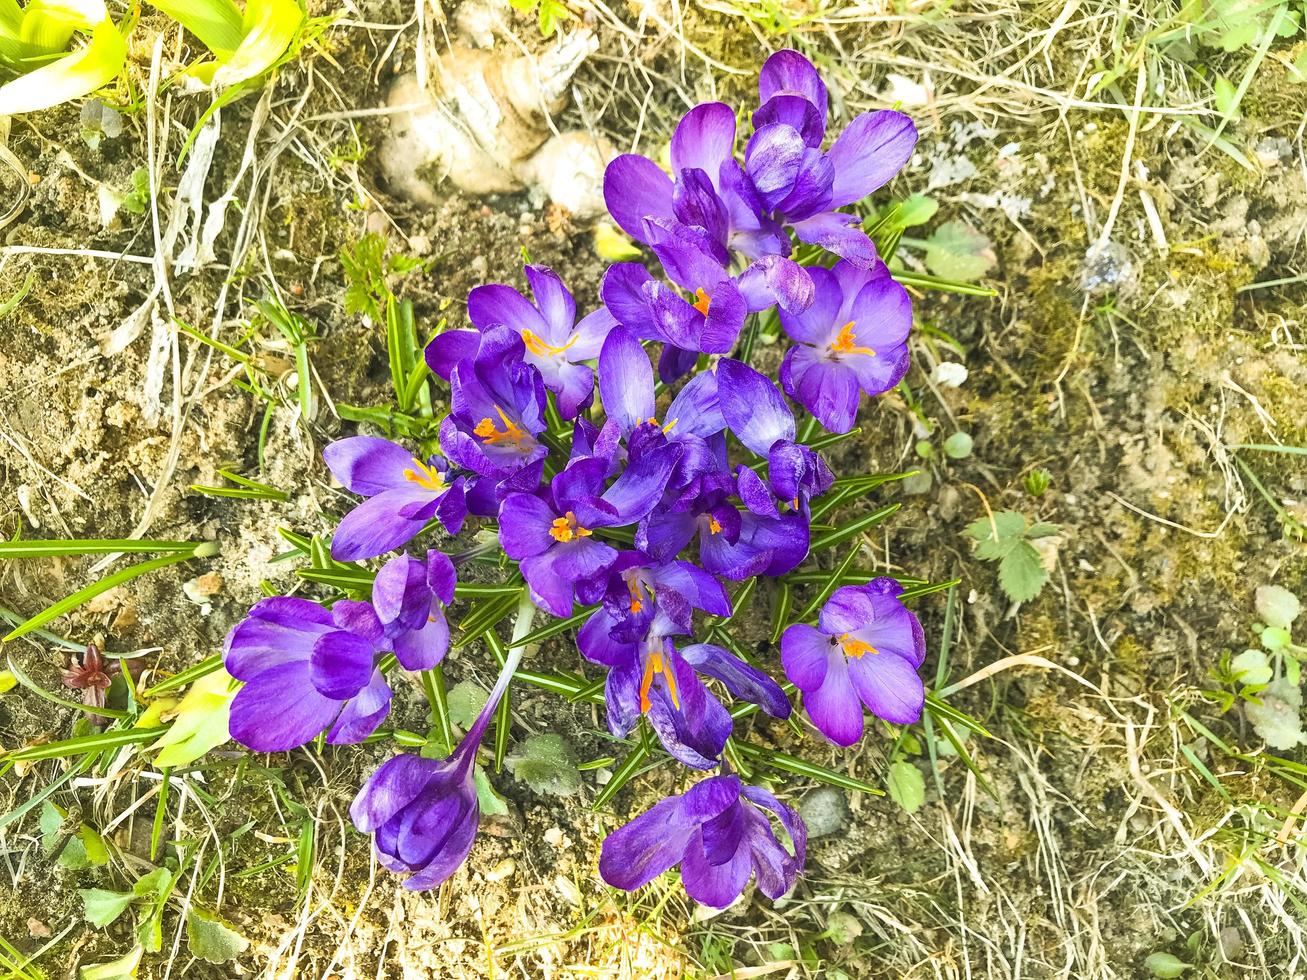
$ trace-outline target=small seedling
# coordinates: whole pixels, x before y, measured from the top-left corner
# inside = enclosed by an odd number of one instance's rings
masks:
[[[999,562],[999,581],[1002,589],[1013,602],[1023,602],[1035,598],[1048,580],[1049,572],[1043,557],[1031,542],[1057,535],[1061,530],[1058,525],[1046,522],[1029,523],[1023,514],[1013,511],[1004,511],[973,521],[964,532],[977,542],[976,555],[983,560]]]
[[[1043,496],[1051,484],[1052,477],[1050,472],[1043,468],[1038,468],[1027,473],[1023,480],[1023,486],[1028,495],[1037,499]]]

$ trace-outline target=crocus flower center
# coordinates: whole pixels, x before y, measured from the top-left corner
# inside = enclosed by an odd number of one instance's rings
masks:
[[[440,491],[444,489],[444,474],[415,457],[413,461],[414,467],[405,470],[403,474],[406,480],[433,491]]]
[[[503,430],[499,429],[491,418],[486,417],[479,421],[473,430],[474,434],[484,440],[486,444],[494,445],[505,442],[511,442],[520,446],[530,438],[516,423],[509,419],[502,409],[496,405],[495,410],[503,424]]]
[[[527,349],[538,356],[544,356],[552,354],[561,354],[578,341],[580,335],[574,336],[565,344],[561,346],[550,345],[529,329],[521,329],[521,336]]]
[[[875,351],[869,347],[857,345],[857,339],[854,332],[855,322],[851,320],[841,328],[839,333],[830,345],[830,349],[833,354],[863,354],[875,357]]]
[[[837,640],[846,655],[859,658],[868,653],[879,654],[878,650],[869,644],[845,633],[839,636]]]
[[[708,528],[711,534],[715,535],[721,533],[722,529],[722,526],[715,516],[710,515],[708,521]]]
[[[705,317],[708,315],[711,299],[704,289],[701,287],[695,290],[696,300],[692,307]]]
[[[632,614],[637,614],[641,612],[647,599],[651,600],[655,597],[652,587],[640,577],[639,570],[635,569],[622,574],[624,576],[630,597],[629,609]]]
[[[557,518],[552,522],[549,533],[557,541],[565,543],[581,537],[591,536],[592,531],[578,525],[574,512],[568,511],[565,516]]]
[[[674,706],[679,710],[680,706],[677,685],[670,662],[660,652],[649,652],[646,658],[643,676],[640,689],[640,708],[642,713],[647,713],[651,707],[649,694],[656,675],[661,674],[666,682],[667,689]]]
[[[673,419],[660,427],[664,433],[669,433],[678,423],[680,419]],[[656,427],[659,427],[659,423],[656,417],[649,417],[645,422]]]

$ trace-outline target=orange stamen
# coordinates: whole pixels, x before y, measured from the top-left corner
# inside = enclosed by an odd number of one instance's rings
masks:
[[[642,713],[647,713],[651,707],[649,695],[655,674],[662,674],[666,682],[673,705],[676,709],[680,709],[677,686],[670,663],[665,662],[661,653],[650,653],[647,659],[640,689],[640,707]]]
[[[840,635],[839,641],[846,655],[859,658],[868,653],[879,654],[877,649],[863,641],[844,633]]]
[[[521,329],[521,336],[525,345],[530,351],[538,356],[545,356],[551,354],[560,354],[569,348],[577,342],[579,335],[575,336],[565,344],[561,346],[550,345],[529,329]]]
[[[705,290],[700,287],[695,290],[696,300],[692,307],[704,316],[708,315],[711,300]]]
[[[415,457],[413,461],[415,467],[404,470],[403,474],[406,480],[433,491],[440,491],[444,489],[444,475]]]
[[[507,441],[511,441],[520,445],[529,438],[518,425],[509,419],[500,407],[495,406],[495,410],[503,424],[504,428],[500,430],[491,418],[486,417],[479,421],[473,430],[474,434],[482,439],[488,444],[492,445]]]
[[[708,525],[710,533],[714,535],[721,533],[722,529],[722,526],[715,517],[710,515]]]
[[[592,531],[583,527],[578,526],[574,512],[568,511],[565,516],[557,518],[553,521],[549,531],[550,535],[556,540],[563,543],[569,542],[577,538],[591,536]]]
[[[857,345],[854,331],[855,321],[849,321],[841,329],[835,340],[831,343],[830,348],[833,353],[840,354],[863,354],[875,357],[875,351],[868,347]]]

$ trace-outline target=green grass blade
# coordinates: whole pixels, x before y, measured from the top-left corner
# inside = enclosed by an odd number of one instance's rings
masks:
[[[161,681],[141,692],[141,697],[148,700],[164,692],[182,687],[210,674],[221,667],[223,662],[221,655],[215,654],[197,664]]]
[[[604,807],[635,775],[648,756],[650,751],[648,743],[642,739],[636,743],[621,765],[614,773],[609,782],[601,788],[591,808],[593,810],[598,810]]]
[[[29,761],[71,757],[123,746],[153,741],[167,731],[167,726],[144,729],[132,728],[111,731],[30,746],[0,754],[1,759],[17,761]]]
[[[972,283],[949,280],[929,275],[900,270],[891,272],[892,277],[902,285],[925,289],[982,297],[994,297],[999,294],[992,288]]]
[[[885,506],[819,536],[812,541],[809,551],[816,552],[837,545],[881,523],[903,506],[897,502]]]
[[[217,548],[212,542],[146,540],[129,539],[47,539],[39,540],[0,541],[0,559],[15,558],[31,558],[126,553],[196,553],[198,549]]]
[[[774,769],[805,777],[853,791],[881,796],[885,795],[884,791],[869,783],[797,757],[769,749],[762,749],[743,742],[736,742],[738,752],[756,766]]]
[[[77,608],[91,599],[133,579],[194,557],[191,553],[169,555],[145,561],[125,568],[89,585],[43,610],[3,637],[3,642],[10,642]]]

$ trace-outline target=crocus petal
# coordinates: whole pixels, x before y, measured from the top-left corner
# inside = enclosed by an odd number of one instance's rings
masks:
[[[557,516],[547,503],[533,494],[509,494],[500,506],[499,527],[500,543],[508,557],[518,560],[544,553],[554,542],[548,531]]]
[[[624,433],[628,434],[641,423],[653,417],[655,412],[653,371],[649,356],[631,331],[619,325],[611,330],[599,355],[599,390],[606,418],[616,422]]]
[[[752,263],[739,278],[738,286],[750,312],[761,312],[777,305],[787,312],[797,313],[809,308],[815,297],[813,281],[807,270],[788,258],[772,255],[761,258]]]
[[[831,638],[812,626],[800,623],[789,626],[782,635],[780,643],[783,669],[788,679],[804,692],[815,690],[824,683],[831,649]]]
[[[686,845],[681,866],[682,874],[682,883],[688,895],[701,904],[717,908],[725,908],[739,898],[752,872],[752,863],[749,850],[741,840],[731,857],[722,864],[712,864],[706,854],[701,831],[692,836]]]
[[[760,104],[764,104],[778,96],[792,96],[800,98],[814,106],[824,121],[828,110],[827,89],[820,75],[809,59],[793,49],[782,49],[769,56],[759,73],[759,88]]]
[[[606,719],[610,732],[619,738],[625,738],[637,725],[641,717],[641,704],[639,692],[642,677],[639,668],[633,663],[627,663],[611,668],[605,681],[605,703]]]
[[[415,755],[404,754],[393,757],[373,772],[350,805],[349,812],[354,826],[362,833],[373,833],[416,799],[439,774],[443,761],[428,759]]]
[[[837,646],[828,655],[828,667],[821,686],[804,693],[803,704],[815,727],[833,743],[846,747],[854,744],[862,737],[864,726],[862,703],[853,685],[846,658]]]
[[[610,330],[617,324],[617,320],[607,308],[601,307],[584,317],[577,323],[572,336],[571,345],[566,352],[569,359],[574,362],[589,360],[597,357]]]
[[[742,362],[724,357],[717,366],[719,402],[726,424],[743,444],[758,455],[765,456],[777,440],[793,441],[795,436],[795,424],[793,416],[782,395],[768,378]]]
[[[658,371],[659,379],[666,384],[671,384],[686,374],[693,370],[698,360],[698,350],[678,347],[670,343],[665,343],[659,360]]]
[[[613,508],[620,517],[620,524],[630,524],[641,520],[651,512],[661,499],[669,477],[681,454],[681,447],[675,444],[669,444],[643,454],[631,461],[625,471],[602,496],[602,500]],[[610,526],[618,526],[616,519]]]
[[[665,418],[673,437],[690,435],[706,438],[719,432],[725,427],[718,401],[717,376],[714,372],[706,371],[694,376],[684,385],[668,407]]]
[[[480,343],[480,335],[477,331],[455,330],[439,334],[425,347],[424,356],[427,364],[433,373],[448,382],[455,367],[465,361],[469,362],[474,358]]]
[[[876,654],[870,653],[848,659],[848,671],[856,694],[874,715],[892,723],[909,724],[920,720],[924,702],[924,684],[915,666],[909,661],[892,653],[884,652]]]
[[[538,336],[549,337],[549,326],[539,310],[517,290],[508,285],[494,283],[477,286],[469,292],[467,303],[469,318],[478,329],[484,332],[497,325],[506,326],[520,335],[523,330],[529,330]]]
[[[857,216],[835,211],[822,211],[790,224],[797,236],[806,243],[817,245],[859,267],[868,268],[878,261],[875,245],[861,227]]]
[[[778,95],[769,99],[752,114],[752,121],[756,130],[770,125],[781,124],[798,132],[807,147],[817,148],[821,146],[825,132],[825,117],[810,101],[798,95]]]
[[[414,457],[408,450],[386,439],[368,436],[355,436],[335,441],[324,449],[323,458],[335,478],[351,492],[367,497],[374,496],[392,488],[411,486],[404,474],[415,467]]]
[[[716,244],[702,232],[677,222],[651,222],[647,223],[649,243],[660,261],[668,278],[690,293],[702,289],[711,295],[712,287],[727,276],[725,264]]]
[[[673,591],[687,598],[692,606],[714,616],[730,616],[732,612],[731,600],[724,586],[716,577],[688,561],[675,561],[651,570],[650,577],[660,592]]]
[[[335,629],[330,612],[316,603],[296,597],[274,597],[261,600],[251,608],[247,617],[230,631],[224,642],[224,667],[236,679],[249,680],[261,672],[286,663],[307,663],[318,635]]]
[[[548,327],[546,337],[552,343],[559,345],[566,342],[572,332],[576,317],[576,306],[573,297],[558,275],[546,267],[527,265],[524,272],[537,306]]]
[[[331,546],[332,557],[340,561],[354,561],[379,556],[402,546],[418,534],[426,523],[425,518],[412,519],[402,516],[401,511],[410,504],[434,500],[436,495],[429,490],[410,484],[408,486],[385,491],[362,502],[341,520],[334,533]]]
[[[755,868],[758,879],[758,887],[770,898],[775,899],[789,891],[806,861],[807,828],[804,822],[796,810],[782,803],[771,793],[761,787],[747,786],[742,789],[742,795],[757,806],[769,810],[776,815],[789,837],[793,854],[786,852],[780,845],[765,818],[760,813],[756,831],[751,834]]]
[[[798,346],[787,351],[778,376],[786,393],[815,417],[832,433],[846,433],[853,428],[860,402],[861,392],[856,372],[846,364],[829,358],[815,348]]]
[[[403,630],[417,629],[426,621],[431,603],[431,592],[427,584],[427,567],[425,563],[409,555],[400,555],[385,563],[375,577],[371,594],[373,607],[381,622],[388,627],[392,624]]]
[[[600,290],[605,307],[616,322],[631,329],[639,337],[645,338],[652,337],[646,325],[649,315],[649,306],[646,288],[654,282],[653,278],[643,265],[634,262],[614,263],[605,273]]]
[[[686,647],[679,652],[699,672],[720,680],[733,695],[756,704],[772,717],[787,718],[791,711],[791,706],[783,691],[770,676],[736,657],[721,647],[711,644],[697,644]]]
[[[642,156],[624,153],[609,163],[605,171],[603,186],[605,203],[610,214],[619,227],[637,241],[645,241],[645,217],[672,219],[673,182],[654,162]]]
[[[745,170],[769,211],[791,194],[803,166],[808,148],[801,134],[791,126],[780,123],[774,123],[757,128],[748,143],[745,154]]]
[[[740,499],[752,513],[774,517],[779,515],[776,499],[767,485],[758,474],[748,467],[741,465],[738,469],[737,487]]]
[[[827,155],[836,170],[830,206],[834,208],[857,202],[885,184],[908,162],[916,145],[917,131],[910,117],[893,109],[862,113],[849,124],[835,141]]]
[[[440,822],[441,828],[448,828],[438,850],[423,868],[404,880],[403,887],[411,891],[420,891],[437,887],[454,874],[466,861],[474,844],[479,822],[479,809],[474,795],[470,801],[463,800],[454,819]]]
[[[734,110],[724,103],[714,102],[699,104],[687,112],[680,121],[671,139],[670,156],[673,169],[677,172],[688,169],[699,169],[711,176],[717,175],[724,161],[732,156],[735,138],[736,121]]]
[[[257,752],[283,752],[305,744],[329,727],[341,709],[340,701],[320,695],[310,681],[310,667],[307,661],[283,664],[260,673],[249,680],[237,694],[231,705],[229,728],[232,739]]]
[[[685,850],[686,840],[693,827],[685,818],[682,797],[672,797],[661,801],[642,814],[609,835],[602,843],[598,869],[605,882],[614,887],[629,891],[640,888],[679,863]]]
[[[347,702],[327,736],[327,742],[331,744],[357,744],[363,741],[375,731],[388,714],[392,697],[392,693],[381,670],[374,670],[368,684]]]
[[[590,367],[581,364],[563,363],[556,368],[557,386],[555,390],[557,394],[557,404],[560,416],[565,420],[575,419],[578,414],[588,408],[593,398],[594,377]]]
[[[717,258],[725,263],[730,261],[725,246],[728,237],[730,217],[726,206],[719,196],[708,174],[698,169],[681,170],[675,188],[673,205],[676,219],[683,224],[702,230],[721,249],[713,251]]]
[[[440,601],[447,605],[454,600],[457,581],[457,574],[451,559],[441,551],[431,550],[427,553],[426,572],[427,586]]]
[[[322,635],[315,643],[310,662],[310,679],[313,686],[323,696],[341,701],[352,697],[368,684],[373,672],[376,648],[370,641],[343,630]]]
[[[415,671],[431,669],[440,663],[449,649],[450,633],[445,614],[437,607],[432,607],[428,619],[419,628],[405,631],[394,638],[392,648],[398,661],[406,670]]]

